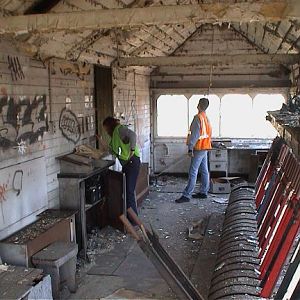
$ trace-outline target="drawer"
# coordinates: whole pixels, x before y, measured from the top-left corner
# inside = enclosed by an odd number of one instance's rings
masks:
[[[227,172],[227,162],[217,161],[210,161],[210,171],[214,171]]]
[[[210,161],[222,161],[227,162],[228,160],[228,155],[227,150],[215,149],[217,150],[211,150],[209,153]]]
[[[210,193],[221,194],[227,194],[231,192],[231,189],[229,181],[227,180],[222,179],[218,178],[212,178],[210,182]]]

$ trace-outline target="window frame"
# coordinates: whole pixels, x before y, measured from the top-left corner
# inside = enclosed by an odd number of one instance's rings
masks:
[[[152,97],[151,106],[153,109],[151,121],[152,123],[152,135],[155,141],[169,141],[171,138],[174,143],[181,142],[186,139],[186,137],[172,136],[159,136],[157,128],[158,125],[157,120],[157,101],[160,96],[167,95],[184,95],[187,99],[187,107],[188,119],[189,117],[189,99],[194,95],[204,95],[206,91],[199,89],[159,89],[155,90],[155,88],[152,92]],[[220,99],[220,104],[224,95],[231,94],[248,94],[251,98],[253,107],[253,101],[256,96],[262,94],[281,94],[284,98],[286,104],[288,97],[288,88],[268,88],[254,89],[250,88],[245,90],[237,89],[215,89],[211,91],[211,94],[218,96]],[[257,138],[253,137],[249,138],[223,137],[217,136],[219,137],[213,137],[213,140],[217,141],[228,140],[228,139],[235,140],[246,140],[251,142],[251,140],[256,141],[269,142],[273,138]],[[220,124],[220,133],[221,131],[221,111],[219,112]],[[188,128],[189,128],[190,124],[187,124]],[[221,104],[220,107],[221,110]]]

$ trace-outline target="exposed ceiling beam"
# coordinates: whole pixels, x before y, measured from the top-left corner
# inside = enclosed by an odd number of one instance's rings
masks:
[[[135,57],[119,58],[118,62],[120,67],[133,66],[178,66],[215,65],[213,66],[222,65],[249,64],[283,64],[288,65],[295,64],[300,62],[300,54],[244,54],[240,54],[238,55],[212,55],[190,56],[179,56],[157,57]]]
[[[11,33],[16,34],[34,31],[39,32],[46,32],[60,30],[110,29],[113,28],[137,27],[145,25],[177,24],[195,22],[200,24],[205,23],[228,22],[252,22],[256,21],[267,22],[273,22],[283,20],[300,20],[300,1],[296,0],[277,1],[266,3],[261,0],[254,2],[245,2],[232,4],[224,3],[208,3],[185,5],[173,5],[155,6],[139,8],[128,8],[84,11],[65,13],[39,14],[33,15],[0,17],[0,33]]]

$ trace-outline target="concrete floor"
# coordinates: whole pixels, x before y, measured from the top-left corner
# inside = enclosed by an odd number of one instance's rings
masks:
[[[151,187],[151,192],[140,209],[140,216],[145,224],[151,224],[160,237],[161,243],[178,264],[191,279],[204,297],[208,295],[209,279],[214,268],[214,263],[223,215],[226,205],[215,202],[214,199],[225,199],[227,195],[211,196],[204,200],[193,200],[189,203],[181,204],[174,203],[175,199],[179,197],[186,183],[186,179],[167,177],[157,183],[159,184]],[[91,262],[87,264],[81,264],[78,273],[79,286],[77,292],[71,295],[70,299],[177,299],[166,283],[133,239],[115,230],[106,228],[103,232],[97,233],[96,239],[93,235],[90,241],[90,254]],[[192,240],[187,237],[187,229],[193,221],[200,220],[208,216],[208,223],[203,240]]]

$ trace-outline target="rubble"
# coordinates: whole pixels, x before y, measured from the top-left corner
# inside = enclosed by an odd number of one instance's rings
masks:
[[[120,244],[128,240],[128,236],[124,235],[124,233],[109,226],[102,229],[97,228],[93,228],[88,235],[87,250],[87,255],[88,259],[86,262],[79,254],[79,258],[77,262],[77,269],[79,273],[91,267],[95,262],[97,256],[111,251],[117,247]]]

